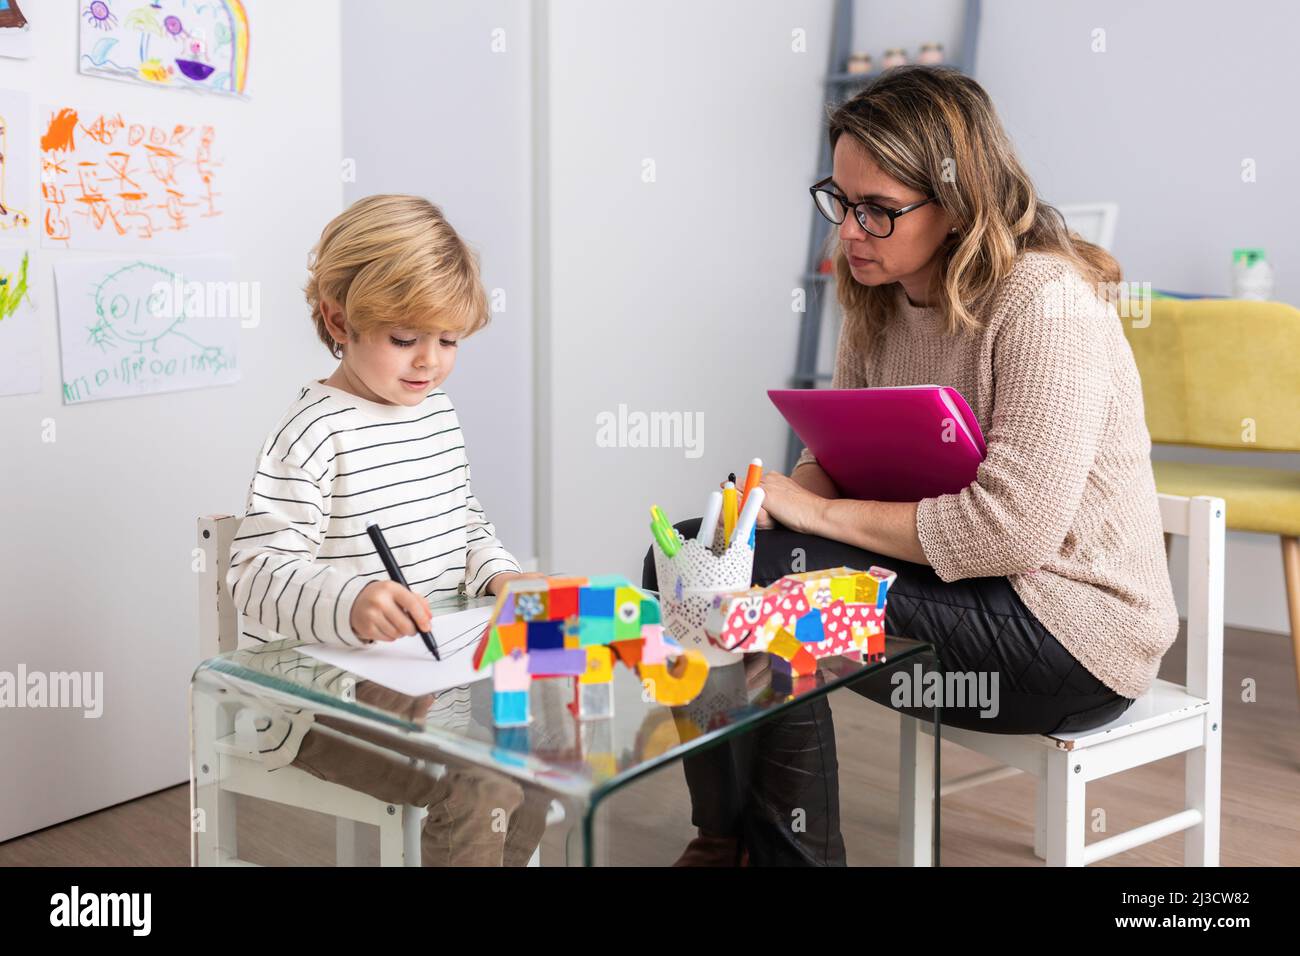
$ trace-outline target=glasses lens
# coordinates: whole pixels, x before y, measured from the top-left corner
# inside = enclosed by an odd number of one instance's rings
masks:
[[[858,220],[866,232],[878,237],[884,237],[890,234],[892,227],[892,222],[888,214],[882,207],[870,204],[857,207]]]
[[[832,222],[838,224],[842,222],[844,217],[844,209],[835,197],[828,190],[820,189],[814,193],[817,206],[822,215]]]

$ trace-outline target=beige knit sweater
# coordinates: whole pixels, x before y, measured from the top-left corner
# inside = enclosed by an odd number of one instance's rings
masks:
[[[960,492],[919,501],[916,524],[920,545],[941,580],[1005,575],[1030,610],[1088,671],[1124,697],[1140,697],[1154,680],[1162,656],[1177,636],[1178,620],[1166,563],[1138,372],[1114,307],[1105,305],[1067,261],[1046,253],[1023,253],[982,319],[980,331],[948,336],[935,309],[913,307],[899,285],[900,312],[867,354],[854,354],[840,336],[833,388],[930,384],[954,386],[968,402],[984,433],[988,452],[973,483]],[[806,449],[799,463],[816,460]]]

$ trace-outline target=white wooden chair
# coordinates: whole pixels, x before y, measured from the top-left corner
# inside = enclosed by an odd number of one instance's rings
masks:
[[[363,824],[379,828],[380,866],[421,866],[420,832],[426,812],[423,807],[392,805],[366,794],[318,778],[291,765],[269,772],[262,766],[253,737],[255,723],[261,716],[254,708],[214,706],[195,714],[194,719],[212,722],[199,739],[213,740],[212,751],[196,753],[192,773],[192,810],[213,826],[196,827],[191,863],[201,866],[251,865],[238,857],[236,835],[236,793],[336,817],[336,857],[338,866],[356,866],[357,839]],[[201,517],[198,522],[198,545],[202,553],[200,577],[200,658],[204,660],[238,649],[239,615],[226,581],[231,543],[241,519],[226,514]],[[563,818],[563,809],[553,801],[547,820],[548,826]],[[374,747],[367,742],[350,736],[347,741],[353,746]],[[535,850],[529,866],[540,866],[540,854]],[[333,733],[332,729],[316,726],[316,731]]]
[[[1210,497],[1189,498],[1160,494],[1159,505],[1165,534],[1188,537],[1187,659],[1185,685],[1157,679],[1151,689],[1114,722],[1089,731],[1037,736],[1002,735],[941,726],[941,738],[998,760],[1005,765],[942,783],[940,797],[1022,772],[1032,774],[1038,782],[1033,852],[1050,866],[1082,866],[1184,830],[1184,864],[1191,866],[1219,865],[1225,512],[1223,499]],[[1085,845],[1085,787],[1088,782],[1185,752],[1185,809],[1111,837]],[[900,755],[900,864],[929,866],[933,820],[932,811],[934,741],[932,724],[902,715]]]

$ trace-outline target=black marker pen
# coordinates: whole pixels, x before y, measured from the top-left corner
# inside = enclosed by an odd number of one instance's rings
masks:
[[[401,569],[397,563],[388,545],[380,527],[374,523],[368,523],[366,529],[391,579],[404,587],[409,588]],[[417,629],[425,644],[436,660],[442,660],[432,633]]]

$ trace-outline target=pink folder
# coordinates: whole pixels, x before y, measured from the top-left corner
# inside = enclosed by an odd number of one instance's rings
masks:
[[[986,450],[980,428],[966,401],[955,388],[923,384],[918,386],[848,389],[768,390],[770,398],[845,497],[868,500],[912,502],[960,490],[973,482]]]

